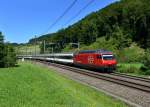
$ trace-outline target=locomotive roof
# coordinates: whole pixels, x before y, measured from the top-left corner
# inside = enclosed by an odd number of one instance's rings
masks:
[[[113,53],[111,51],[105,50],[82,50],[78,52],[80,53],[78,54],[87,53]]]

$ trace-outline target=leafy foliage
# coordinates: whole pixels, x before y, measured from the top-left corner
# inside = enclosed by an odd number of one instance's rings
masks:
[[[83,50],[86,49],[100,49],[98,48],[103,49],[115,51],[117,47],[117,44],[116,44],[114,39],[112,38],[108,40],[107,41],[105,37],[100,37],[102,38],[99,38],[95,41],[97,42],[95,42],[89,46],[83,46],[82,50],[83,48]]]
[[[8,67],[13,66],[16,64],[16,54],[14,49],[11,45],[7,44],[6,43],[4,50],[4,58],[3,59],[4,63],[4,67]]]
[[[150,49],[147,49],[146,52],[144,60],[144,66],[142,66],[141,70],[143,71],[143,75],[144,74],[150,75]]]
[[[149,69],[150,69],[150,59],[149,55],[150,55],[149,51],[144,52],[150,47],[150,0],[120,0],[120,1],[113,3],[106,7],[96,12],[94,12],[90,14],[78,22],[64,29],[62,29],[55,33],[51,34],[43,35],[37,39],[40,41],[46,40],[46,42],[50,42],[58,44],[57,52],[58,51],[64,51],[71,50],[70,46],[69,45],[70,42],[75,42],[75,43],[79,42],[81,47],[80,49],[105,49],[110,50],[114,52],[118,60],[118,62],[130,63],[141,62],[139,63],[144,62],[145,67]],[[32,39],[28,42],[32,43],[35,39]]]
[[[139,46],[143,48],[147,48],[150,47],[150,29],[149,31],[150,25],[150,9],[149,4],[150,6],[150,1],[148,0],[121,0],[110,5],[96,12],[94,12],[87,16],[83,19],[71,26],[65,29],[62,29],[55,33],[44,35],[38,38],[38,41],[41,41],[46,40],[46,42],[54,42],[58,45],[57,50],[61,50],[66,47],[66,45],[70,43],[71,42],[75,42],[75,43],[79,42],[84,45],[88,46],[95,42],[98,38],[105,36],[108,41],[113,38],[114,42],[116,42],[116,48],[119,49],[125,48],[130,46],[131,42],[136,42]],[[34,39],[32,39],[28,42],[33,43]]]
[[[145,66],[146,66],[150,68],[150,49],[147,49],[145,57],[145,63],[144,61]]]
[[[0,33],[0,67],[4,66],[4,59],[3,61],[4,55],[4,51],[3,53],[4,49],[3,36],[1,32]]]
[[[7,67],[14,66],[16,63],[16,56],[14,48],[9,44],[4,44],[4,40],[3,42],[4,38],[1,32],[0,33],[0,67]]]
[[[117,58],[119,62],[133,63],[134,61],[134,63],[137,62],[141,62],[141,64],[145,55],[145,53],[144,49],[143,49],[138,46],[136,45],[138,44],[133,43],[129,48],[125,48],[121,50],[118,50],[117,53]]]
[[[140,63],[121,63],[117,65],[117,72],[125,73],[136,74],[142,74],[143,72],[139,69],[144,65]]]

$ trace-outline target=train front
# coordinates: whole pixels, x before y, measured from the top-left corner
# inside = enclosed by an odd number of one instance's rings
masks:
[[[117,61],[116,60],[113,54],[111,53],[103,53],[102,55],[101,53],[102,59],[102,64],[104,68],[104,69],[109,70],[115,70],[116,68]]]

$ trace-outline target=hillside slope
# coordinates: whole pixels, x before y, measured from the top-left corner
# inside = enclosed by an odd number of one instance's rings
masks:
[[[55,50],[60,50],[66,47],[67,44],[71,42],[79,42],[84,45],[88,46],[93,43],[97,40],[97,38],[105,37],[106,41],[113,39],[113,45],[114,43],[116,49],[121,49],[127,47],[128,47],[133,43],[131,42],[135,42],[142,48],[146,48],[150,47],[150,9],[149,4],[150,6],[150,1],[148,0],[122,0],[118,2],[116,2],[96,12],[94,12],[87,16],[85,18],[71,26],[65,29],[62,29],[55,33],[51,34],[44,35],[38,38],[39,41],[45,40],[48,42],[54,42],[58,44],[55,48],[58,48]],[[31,39],[28,43],[32,43],[35,39]]]
[[[118,62],[118,63],[130,63],[135,64],[140,63],[143,67],[139,68],[141,69],[134,67],[136,66],[130,67],[126,67],[125,65],[125,69],[122,65],[117,69],[124,72],[136,73],[136,74],[140,73],[145,74],[150,74],[150,19],[150,0],[120,0],[120,1],[113,3],[102,9],[96,12],[94,12],[90,14],[78,22],[73,25],[68,27],[69,28],[59,30],[58,32],[51,34],[44,35],[38,38],[38,41],[41,41],[46,40],[46,43],[55,43],[52,45],[46,45],[46,50],[48,50],[48,52],[52,52],[50,50],[54,49],[54,52],[67,51],[75,51],[78,50],[74,48],[69,44],[73,42],[76,43],[80,43],[80,50],[91,49],[105,49],[113,51],[115,55]],[[33,43],[35,39],[31,39],[28,43]],[[43,53],[43,47],[44,47],[42,43],[41,48],[41,53]]]

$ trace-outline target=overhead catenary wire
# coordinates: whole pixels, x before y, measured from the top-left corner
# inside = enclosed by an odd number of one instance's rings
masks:
[[[70,6],[63,12],[63,14],[59,16],[53,24],[51,24],[49,28],[43,33],[40,35],[43,35],[47,33],[48,33],[49,30],[58,23],[61,19],[62,18],[63,18],[68,11],[72,9],[71,8],[75,5],[78,0],[74,0]],[[64,26],[69,23],[74,19],[79,16],[82,12],[83,11],[91,4],[96,0],[90,0],[86,5],[75,14],[75,16],[74,16],[67,21],[64,25]]]
[[[65,15],[66,13],[67,15],[68,11],[70,11],[73,6],[75,5],[78,0],[74,0],[71,4],[72,5],[68,5],[70,6],[62,13],[63,14],[59,16],[55,21],[55,22],[50,25],[46,31],[41,34],[42,35],[46,33],[56,25]]]
[[[83,11],[89,6],[91,5],[89,4],[91,4],[96,0],[90,0],[90,2],[89,2],[81,9],[72,17],[62,26],[64,26],[68,24],[74,19],[79,16],[82,12]]]

